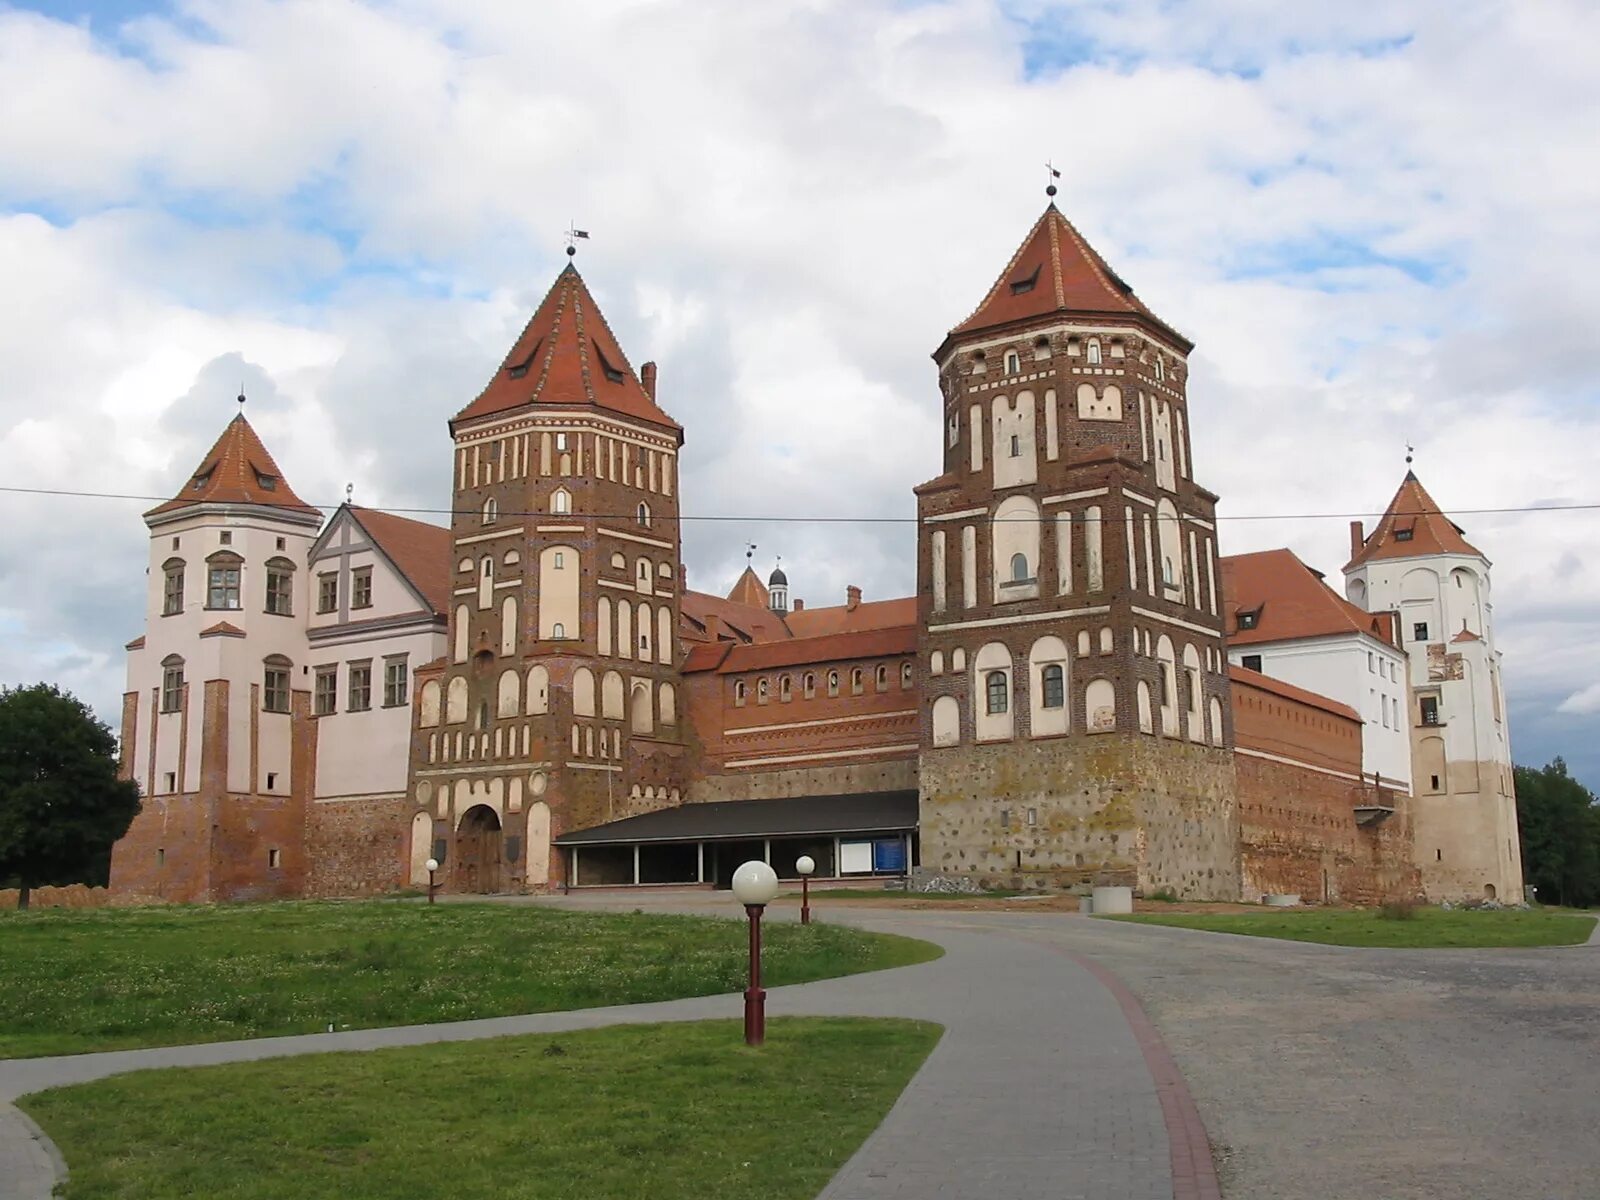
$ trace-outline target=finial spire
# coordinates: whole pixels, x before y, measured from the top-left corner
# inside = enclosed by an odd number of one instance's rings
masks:
[[[1405,461],[1408,467],[1413,463],[1414,446],[1407,441],[1406,448],[1406,452]]]
[[[346,504],[348,505],[352,503],[353,499],[353,482],[347,482],[345,491],[346,493]]]
[[[1047,160],[1045,165],[1048,173],[1047,180],[1046,195],[1053,200],[1058,190],[1053,180],[1060,178],[1061,173],[1058,169],[1054,168],[1052,161]]]
[[[753,555],[758,546],[753,543],[747,543],[747,564],[753,559]]]
[[[245,388],[242,380],[240,390],[237,396],[237,401],[241,415],[247,398],[245,392]]]
[[[565,252],[570,259],[576,256],[576,249],[575,242],[580,239],[587,240],[590,236],[588,231],[577,229],[573,221],[566,232],[567,243]]]

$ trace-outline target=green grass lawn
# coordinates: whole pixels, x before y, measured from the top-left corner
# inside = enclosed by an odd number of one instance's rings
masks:
[[[280,1200],[418,1200],[445,1195],[453,1200],[810,1200],[875,1127],[940,1037],[939,1027],[918,1022],[847,1019],[785,1019],[771,1022],[765,1048],[746,1048],[737,1021],[641,1026],[179,1070],[148,1071],[26,1097],[21,1106],[50,1133],[70,1167],[66,1200]]]
[[[511,905],[307,902],[232,906],[180,906],[110,910],[46,910],[0,913],[0,1059],[240,1038],[471,1018],[658,1000],[742,989],[748,952],[743,922],[665,915],[573,912]],[[764,982],[773,986],[925,961],[941,954],[932,944],[831,925],[773,923],[765,931]]]
[[[1106,919],[1346,946],[1400,948],[1522,947],[1579,944],[1589,939],[1596,918],[1566,912],[1445,910],[1421,906],[1410,920],[1385,919],[1375,910],[1271,909],[1256,913],[1206,914],[1180,913],[1143,913]]]

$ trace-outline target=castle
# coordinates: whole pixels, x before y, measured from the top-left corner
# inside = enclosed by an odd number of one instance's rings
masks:
[[[655,363],[634,370],[576,268],[569,262],[485,387],[454,416],[450,528],[346,504],[325,520],[296,495],[241,411],[172,500],[151,510],[147,629],[129,645],[122,770],[142,788],[145,808],[113,854],[113,889],[172,900],[372,894],[425,883],[431,858],[446,889],[468,892],[727,881],[738,861],[762,856],[785,875],[808,853],[825,879],[935,873],[1025,888],[1110,883],[1205,900],[1297,893],[1311,900],[1522,896],[1506,717],[1489,600],[1489,564],[1409,473],[1373,533],[1354,528],[1344,597],[1287,549],[1228,557],[1191,449],[1187,339],[1150,310],[1051,202],[976,308],[935,350],[944,442],[943,472],[917,487],[917,595],[807,608],[778,569],[764,583],[749,567],[725,596],[688,589],[679,546],[681,428],[660,405]]]

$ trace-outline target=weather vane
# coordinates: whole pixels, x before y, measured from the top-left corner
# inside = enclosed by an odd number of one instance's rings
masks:
[[[240,388],[237,398],[237,402],[240,407],[241,415],[246,401],[245,387],[242,380]]]
[[[590,236],[587,230],[577,229],[573,221],[566,232],[566,253],[570,260],[577,253],[575,243],[579,239],[588,240]]]
[[[1057,188],[1053,180],[1061,178],[1061,172],[1053,166],[1053,162],[1047,160],[1045,165],[1048,173],[1046,192],[1047,196],[1053,198],[1057,193]]]
[[[753,559],[753,555],[758,546],[753,543],[747,543],[747,562]]]
[[[348,505],[352,503],[353,497],[353,482],[347,482],[346,489],[346,504]]]
[[[1414,446],[1408,442],[1406,444],[1406,454],[1405,461],[1408,466],[1413,462]]]

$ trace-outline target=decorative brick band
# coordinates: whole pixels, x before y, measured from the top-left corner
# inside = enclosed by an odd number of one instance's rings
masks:
[[[1156,1090],[1169,1139],[1173,1200],[1221,1200],[1221,1194],[1206,1130],[1181,1073],[1166,1044],[1134,994],[1115,975],[1088,956],[1060,948],[1060,952],[1092,974],[1109,991],[1120,1007],[1144,1058]]]

